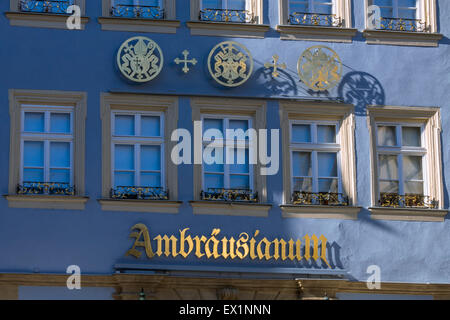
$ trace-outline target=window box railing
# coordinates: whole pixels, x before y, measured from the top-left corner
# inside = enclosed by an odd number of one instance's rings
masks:
[[[160,187],[150,187],[128,186],[118,186],[111,189],[111,193],[110,195],[112,199],[127,199],[150,200],[169,200],[168,191]]]
[[[112,6],[111,15],[115,17],[136,18],[150,19],[159,20],[164,19],[164,10],[157,6],[132,5],[117,5],[113,8]]]
[[[400,195],[396,193],[380,193],[379,205],[382,207],[405,208],[419,208],[438,209],[438,202],[430,197],[419,194],[412,194]]]
[[[201,191],[201,200],[212,201],[219,201],[242,202],[258,202],[258,196],[257,192],[252,192],[252,190],[246,189],[235,189],[213,188],[208,188],[208,191]]]
[[[426,32],[428,31],[424,22],[419,19],[414,19],[392,18],[388,18],[382,17],[380,20],[380,26],[377,30],[399,31],[414,32]]]
[[[19,3],[19,11],[26,12],[46,13],[57,14],[68,14],[67,10],[69,6],[73,5],[73,0],[21,0]]]
[[[71,196],[75,195],[75,187],[67,183],[51,182],[24,182],[17,186],[17,194],[24,195],[67,195]]]
[[[298,191],[294,191],[292,195],[292,204],[297,205],[312,205],[335,206],[349,206],[349,200],[347,196],[345,196],[341,193],[332,193],[318,192],[316,193],[312,192]]]
[[[313,13],[295,12],[290,14],[288,22],[292,25],[312,26],[333,27],[342,27],[342,19],[334,14],[321,14]]]
[[[199,21],[222,22],[245,23],[254,23],[256,17],[250,11],[246,10],[221,9],[220,9],[202,9],[199,14]]]

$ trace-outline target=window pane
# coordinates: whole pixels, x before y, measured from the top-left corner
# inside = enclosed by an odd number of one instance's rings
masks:
[[[208,188],[223,188],[224,186],[224,177],[223,175],[213,174],[206,174],[204,175],[205,181],[205,188],[207,192]]]
[[[45,182],[44,179],[44,170],[42,169],[29,169],[27,168],[23,170],[23,181],[26,182]]]
[[[43,142],[35,141],[25,141],[24,144],[24,155],[23,162],[25,167],[43,167],[44,165],[44,144]]]
[[[291,14],[295,12],[301,12],[306,13],[304,12],[309,12],[309,7],[307,2],[303,1],[302,2],[298,1],[290,1],[289,8],[289,13]]]
[[[242,129],[244,132],[248,130],[248,120],[229,120],[229,129],[233,129],[234,130],[238,129]]]
[[[206,117],[203,121],[203,132],[207,131],[209,129],[217,129],[223,133],[223,120],[221,119],[206,119]]]
[[[337,177],[337,154],[335,153],[327,153],[319,152],[318,154],[317,152],[318,162],[318,169],[319,177]]]
[[[160,127],[160,117],[158,116],[141,116],[141,136],[153,137],[157,137],[161,136]]]
[[[44,123],[44,113],[28,112],[26,112],[24,118],[24,131],[29,132],[44,132],[45,128]]]
[[[158,171],[161,170],[161,150],[160,146],[143,146],[145,145],[141,146],[141,170],[154,170]]]
[[[236,150],[234,150],[234,164],[230,164],[230,172],[233,173],[249,173],[249,150],[240,148]],[[241,158],[245,159],[243,164],[238,164],[238,161]],[[240,163],[241,162],[243,161],[239,161]],[[238,158],[239,155],[239,159]]]
[[[219,9],[222,8],[222,1],[220,0],[203,0],[202,3],[202,7],[205,8]]]
[[[115,135],[121,135],[130,136],[135,135],[135,129],[134,116],[132,115],[116,115],[115,118]]]
[[[306,143],[311,142],[311,132],[310,125],[301,125],[295,124],[297,125],[292,125],[292,141],[295,142],[301,142]]]
[[[70,114],[66,113],[51,113],[50,120],[50,130],[51,132],[60,133],[69,133],[70,131]]]
[[[335,143],[336,141],[336,127],[333,125],[318,125],[317,127],[318,133],[317,131],[318,137],[318,142],[321,143]]]
[[[51,169],[50,172],[50,182],[69,183],[70,183],[70,170],[66,169]]]
[[[316,3],[314,7],[314,13],[327,14],[331,14],[332,12],[332,6],[330,5],[326,5],[318,4]]]
[[[134,172],[115,172],[114,182],[115,186],[135,186],[134,177]]]
[[[383,193],[394,193],[398,194],[399,192],[398,186],[398,182],[396,181],[380,181],[380,192]]]
[[[245,4],[246,0],[227,0],[227,9],[240,10],[245,10]]]
[[[398,0],[398,6],[401,7],[416,7],[416,0]]]
[[[421,180],[423,179],[422,168],[422,157],[420,156],[403,156],[403,170],[404,180]]]
[[[209,147],[204,149],[208,151],[206,151],[206,154],[211,154],[211,160],[214,160],[218,162],[220,161],[223,163],[218,163],[214,162],[210,164],[206,164],[205,158],[203,158],[204,170],[204,171],[209,172],[223,172],[224,170],[224,164],[223,166],[224,161],[224,157],[225,157],[223,148],[215,149],[217,148],[211,148]],[[217,154],[218,153],[216,158],[216,152],[218,150]]]
[[[421,128],[419,127],[402,127],[402,145],[405,146],[409,146],[420,147],[421,145]]]
[[[230,175],[230,188],[237,189],[249,189],[249,176],[247,175]]]
[[[132,145],[115,145],[115,169],[118,170],[134,170],[134,146]]]
[[[391,7],[393,6],[393,2],[392,1],[394,0],[373,0],[375,5],[382,6],[391,6]]]
[[[70,167],[70,143],[64,142],[51,142],[50,145],[50,166],[53,168],[66,168]]]
[[[409,19],[416,19],[416,11],[415,9],[409,10],[411,9],[399,9],[399,14],[398,18]]]
[[[381,7],[380,9],[381,13],[381,17],[388,18],[393,18],[394,16],[393,9],[391,8],[385,8]]]
[[[395,146],[397,145],[396,134],[396,127],[392,126],[378,126],[378,145],[383,146]]]
[[[393,155],[379,155],[379,173],[380,179],[393,180],[397,180],[398,178],[398,169],[397,156]]]
[[[294,191],[301,191],[308,192],[312,192],[312,178],[294,178],[294,185],[293,187]]]
[[[338,193],[338,179],[319,179],[319,192],[334,193]]]
[[[298,177],[299,176],[312,176],[311,159],[311,153],[309,152],[293,152],[293,175]]]
[[[161,174],[159,173],[152,173],[142,172],[140,177],[141,181],[140,180],[140,185],[146,187],[160,187],[161,185]]]
[[[404,188],[405,190],[405,194],[419,194],[423,195],[423,182],[405,182]]]

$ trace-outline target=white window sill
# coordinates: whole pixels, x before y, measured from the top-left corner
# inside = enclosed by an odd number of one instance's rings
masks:
[[[347,206],[336,206],[302,205],[291,205],[288,204],[284,205],[280,205],[282,212],[282,218],[302,218],[325,219],[334,219],[353,220],[357,220],[361,207]]]
[[[190,21],[185,24],[190,28],[191,35],[216,36],[232,37],[251,38],[264,38],[267,31],[269,31],[270,27],[269,25],[242,23],[213,22],[206,21]]]
[[[103,211],[111,211],[134,212],[164,213],[177,214],[182,203],[181,201],[159,200],[145,200],[123,199],[98,199],[99,202]]]
[[[299,40],[314,41],[335,42],[352,43],[352,38],[356,35],[357,29],[352,28],[332,27],[314,26],[292,25],[277,25],[276,29],[280,34],[280,38],[283,40]]]
[[[416,32],[397,31],[381,30],[375,30],[367,29],[363,31],[363,35],[366,39],[367,44],[397,45],[406,46],[415,46],[434,47],[438,47],[438,42],[442,39],[443,35],[438,33]]]
[[[70,15],[55,14],[43,13],[19,12],[6,12],[5,15],[9,20],[11,26],[15,26],[36,27],[41,28],[64,29],[68,30],[66,23]],[[81,17],[81,30],[84,30],[85,26],[89,21],[89,17]]]
[[[440,222],[442,222],[445,220],[445,216],[448,214],[448,210],[436,209],[406,208],[399,208],[377,207],[370,207],[369,210],[371,214],[371,218],[377,220],[387,220],[410,221]]]
[[[72,196],[62,196],[40,195],[6,195],[5,197],[8,202],[8,206],[11,208],[22,208],[45,209],[56,209],[79,210],[85,210],[85,205],[89,198],[88,197]]]
[[[240,216],[264,217],[268,217],[268,213],[272,206],[268,204],[250,203],[236,202],[214,201],[190,201],[194,214],[209,215],[217,215]]]
[[[180,25],[180,21],[176,20],[155,20],[139,18],[106,17],[99,17],[98,21],[101,25],[101,30],[116,31],[143,32],[146,33],[160,33],[173,34],[177,32],[177,29]]]

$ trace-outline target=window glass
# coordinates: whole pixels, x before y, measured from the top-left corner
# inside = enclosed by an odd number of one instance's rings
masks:
[[[54,133],[70,133],[70,114],[68,113],[51,113],[50,118],[50,131]]]
[[[292,140],[293,142],[304,143],[310,143],[311,141],[311,126],[306,124],[295,124],[293,125],[292,126]]]
[[[420,147],[421,145],[421,128],[419,127],[402,127],[402,144],[403,146],[407,146]]]
[[[312,176],[311,156],[311,152],[293,152],[293,175],[296,177],[302,176],[303,177],[308,176]]]
[[[161,150],[160,146],[152,146],[144,145],[146,146],[141,146],[141,170],[150,171],[157,171],[161,170]]]
[[[396,132],[396,127],[394,126],[378,126],[378,145],[381,146],[395,146],[397,145]]]
[[[132,145],[116,145],[115,148],[115,169],[118,170],[134,170],[134,146]]]
[[[134,136],[135,134],[135,123],[134,116],[132,115],[116,115],[115,118],[115,135],[130,136]]]
[[[160,120],[160,116],[141,116],[141,136],[154,137],[162,136],[161,135]]]
[[[318,142],[321,143],[335,143],[336,141],[336,127],[333,125],[319,125],[317,126],[318,136]]]
[[[45,127],[44,122],[45,124],[45,118],[44,113],[36,112],[25,112],[24,119],[24,131],[27,132],[43,132],[45,131]]]

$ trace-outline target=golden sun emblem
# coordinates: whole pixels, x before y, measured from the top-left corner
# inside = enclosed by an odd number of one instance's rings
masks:
[[[151,80],[159,74],[163,66],[163,55],[159,46],[151,39],[144,37],[134,37],[125,41],[118,50],[117,57],[117,63],[120,70],[123,75],[130,80],[136,82],[146,82]]]
[[[233,41],[224,41],[215,46],[210,52],[207,63],[208,63],[208,68],[211,75],[215,81],[224,86],[231,87],[235,87],[240,85],[247,81],[251,75],[253,70],[253,60],[251,55],[245,46]]]
[[[342,63],[337,53],[330,48],[325,46],[314,46],[305,50],[300,57],[298,61],[297,68],[299,76],[302,82],[314,91],[324,91],[333,88],[339,83],[342,76]]]

